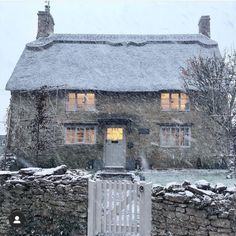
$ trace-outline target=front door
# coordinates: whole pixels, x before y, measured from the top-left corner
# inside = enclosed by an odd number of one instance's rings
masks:
[[[105,137],[105,144],[104,157],[105,167],[108,168],[123,168],[125,167],[126,159],[126,147],[125,132],[124,127],[108,127],[106,128]]]

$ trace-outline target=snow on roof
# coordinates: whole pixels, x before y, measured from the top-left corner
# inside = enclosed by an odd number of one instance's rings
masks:
[[[26,47],[21,56],[6,86],[6,90],[32,90],[37,89],[45,85],[51,88],[74,90],[95,90],[120,92],[137,91],[154,91],[174,89],[183,89],[180,72],[180,67],[185,66],[187,60],[195,56],[212,56],[213,54],[220,55],[218,44],[214,41],[201,34],[187,35],[114,35],[52,34],[51,36],[39,39],[26,45]]]

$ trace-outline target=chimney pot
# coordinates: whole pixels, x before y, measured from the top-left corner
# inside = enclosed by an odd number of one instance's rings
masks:
[[[210,16],[208,15],[206,16],[201,16],[201,17],[198,24],[199,28],[199,33],[204,35],[208,37],[209,38],[211,37],[210,26]]]

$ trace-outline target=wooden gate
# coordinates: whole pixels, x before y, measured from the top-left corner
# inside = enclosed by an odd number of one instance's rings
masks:
[[[141,182],[133,182],[126,180],[95,180],[97,181],[89,180],[89,197],[88,220],[88,236],[104,235],[121,236],[125,235],[134,236],[150,236],[151,226],[151,183]]]

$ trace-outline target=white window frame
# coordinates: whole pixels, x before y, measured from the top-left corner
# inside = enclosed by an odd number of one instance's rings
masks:
[[[97,140],[96,141],[97,137],[97,128],[96,126],[88,125],[65,125],[64,128],[64,141],[65,145],[95,145]],[[69,128],[71,128],[75,129],[75,136],[76,138],[77,130],[79,129],[83,129],[83,142],[78,142],[78,141],[74,143],[68,143],[66,142],[67,136],[67,129]],[[85,142],[85,129],[87,128],[94,129],[94,143],[89,143]]]
[[[161,92],[161,96],[164,93],[168,93],[169,95],[169,108],[166,110],[162,108],[162,98],[161,101],[161,110],[164,111],[168,111],[166,112],[170,111],[185,112],[189,112],[190,110],[190,103],[188,94],[187,94],[183,92],[173,91],[169,92],[169,91],[164,92],[165,91]],[[184,110],[181,110],[181,103],[182,97],[181,99],[181,94],[184,94],[188,96],[188,108]],[[178,109],[173,109],[171,108],[172,98],[172,94],[178,94]]]
[[[96,94],[93,92],[80,92],[70,91],[67,93],[66,100],[66,111],[69,112],[76,112],[82,110],[91,111],[96,110]],[[84,94],[85,96],[83,97],[86,97],[88,93],[94,94],[94,105],[92,106],[90,106],[86,103],[83,104],[83,106],[79,106],[78,103],[78,95],[80,94]],[[74,93],[75,94],[75,98],[74,109],[72,110],[69,109],[69,95],[70,93]]]
[[[186,125],[184,126],[179,125],[181,126],[176,125],[178,126],[170,125],[161,125],[160,128],[160,146],[164,148],[190,148],[191,146],[191,126]],[[188,139],[189,139],[188,141],[189,145],[180,145],[180,138],[179,141],[179,145],[174,145],[170,143],[165,144],[163,138],[164,140],[164,135],[163,133],[164,129],[170,129],[170,136],[172,132],[172,129],[176,129],[181,130],[179,129],[184,129],[184,137],[185,135],[185,129],[188,129]],[[185,136],[184,139],[183,144],[185,140]]]

